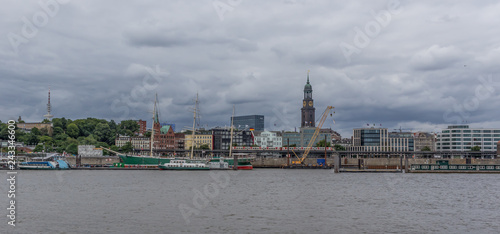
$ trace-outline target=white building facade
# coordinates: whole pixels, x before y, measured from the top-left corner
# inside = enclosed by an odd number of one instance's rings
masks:
[[[282,137],[277,134],[276,132],[264,131],[255,136],[255,144],[259,146],[260,147],[266,148],[267,147],[282,147]]]
[[[473,129],[469,128],[469,125],[450,125],[447,129],[443,129],[441,133],[438,133],[436,144],[436,151],[470,151],[471,147],[478,146],[480,147],[481,151],[497,151],[497,144],[500,140],[500,129]]]

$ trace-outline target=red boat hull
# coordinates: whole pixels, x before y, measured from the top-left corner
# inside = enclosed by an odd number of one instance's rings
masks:
[[[243,166],[238,166],[237,169],[240,170],[252,170],[253,168],[253,166],[251,165],[247,165]]]

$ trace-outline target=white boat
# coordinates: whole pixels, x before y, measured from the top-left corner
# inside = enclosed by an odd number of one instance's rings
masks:
[[[220,157],[218,161],[217,160],[211,161],[209,163],[209,168],[212,170],[229,170],[229,163],[227,162],[225,162],[224,158]]]
[[[175,159],[177,160],[172,160],[168,163],[161,164],[158,166],[160,170],[208,170],[211,168],[206,164],[202,162],[188,162],[185,160],[181,160]]]
[[[56,154],[52,154],[44,158],[35,158],[35,161],[25,162],[21,162],[18,164],[18,168],[21,169],[42,170],[59,170],[70,169],[69,163],[66,161],[64,157]]]

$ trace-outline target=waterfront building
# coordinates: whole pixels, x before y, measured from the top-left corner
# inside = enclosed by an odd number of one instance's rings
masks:
[[[136,133],[137,135],[142,136],[147,132],[147,121],[143,120],[136,120],[137,124],[139,125],[139,129]]]
[[[262,132],[254,132],[255,136],[255,144],[260,147],[266,148],[267,147],[282,147],[282,140],[281,133],[279,132],[264,131]]]
[[[500,129],[489,128],[485,129],[473,128],[469,128],[469,125],[450,125],[447,129],[443,129],[437,136],[436,147],[436,151],[470,151],[473,146],[479,146],[482,151],[497,151],[497,142],[500,141]]]
[[[254,131],[264,131],[264,116],[262,115],[248,115],[246,116],[238,116],[232,117],[231,116],[230,121],[232,121],[234,127],[237,129],[245,130],[250,129],[254,129]]]
[[[150,149],[150,144],[151,140],[150,137],[136,136],[130,137],[132,136],[119,136],[115,138],[115,145],[118,147],[122,147],[128,142],[130,142],[134,150],[146,150]]]
[[[174,145],[175,143],[175,149],[184,149],[185,145],[185,134],[183,133],[175,133],[175,140]]]
[[[378,128],[372,127],[370,128],[359,128],[353,130],[353,145],[347,148],[350,151],[374,152],[378,151],[395,152],[403,152],[414,151],[414,143],[413,134],[410,132],[388,132],[387,128]]]
[[[231,138],[231,132],[230,128],[214,128],[212,131],[213,139],[213,144],[212,149],[217,150],[223,149],[224,150],[229,149]],[[234,130],[233,135],[233,145],[239,146],[250,147],[254,144],[254,139],[253,135],[251,131],[243,130]]]
[[[157,150],[164,150],[171,149],[171,150],[175,149],[175,134],[172,128],[168,125],[167,125],[160,127],[160,123],[155,123],[154,127],[157,129],[155,129],[154,144],[154,149]]]
[[[213,148],[213,136],[211,131],[196,131],[194,135],[194,140],[193,142],[192,138],[193,137],[191,133],[185,134],[184,147],[187,150],[192,148],[193,143],[194,142],[195,148],[199,148],[203,145],[207,145],[211,151]]]
[[[422,151],[422,149],[427,148],[430,150],[428,151],[434,151],[436,150],[435,146],[436,142],[436,135],[432,133],[424,132],[418,132],[414,133],[414,145],[415,151]]]

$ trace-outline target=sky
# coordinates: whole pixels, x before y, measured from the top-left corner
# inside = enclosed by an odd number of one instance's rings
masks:
[[[371,126],[418,131],[439,131],[448,125],[466,123],[478,128],[500,128],[500,82],[498,78],[500,57],[500,1],[333,1],[329,0],[307,1],[303,0],[259,1],[237,0],[169,1],[149,0],[131,1],[60,0],[24,1],[4,0],[0,12],[0,85],[0,118],[3,122],[20,117],[27,122],[40,122],[47,111],[47,94],[50,86],[53,116],[74,119],[91,117],[112,120],[141,119],[151,121],[155,92],[158,96],[161,122],[175,123],[177,131],[191,127],[193,118],[192,109],[197,92],[200,100],[200,127],[229,126],[233,107],[236,115],[264,114],[266,130],[292,130],[299,127],[304,85],[309,71],[318,122],[327,105],[336,107],[333,118],[329,117],[323,126],[340,132],[343,137],[351,137],[353,128]]]

